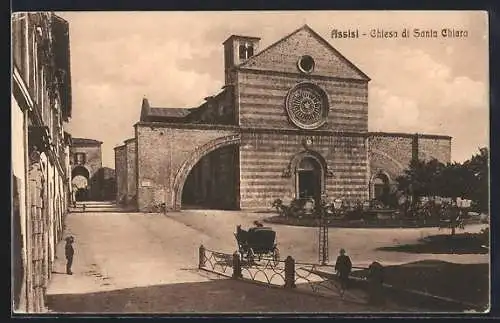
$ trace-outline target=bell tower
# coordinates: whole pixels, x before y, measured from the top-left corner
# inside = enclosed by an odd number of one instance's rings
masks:
[[[231,35],[227,40],[223,42],[224,49],[224,53],[225,85],[231,85],[233,82],[232,72],[232,68],[244,62],[254,55],[258,50],[260,38],[256,37],[241,36],[235,35]]]

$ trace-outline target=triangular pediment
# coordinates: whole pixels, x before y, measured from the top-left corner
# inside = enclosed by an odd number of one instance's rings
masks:
[[[276,42],[241,64],[240,63],[239,68],[246,68],[255,70],[283,72],[300,74],[297,64],[298,60],[304,55],[308,55],[314,58],[315,65],[314,70],[310,75],[326,76],[331,77],[362,80],[369,80],[369,77],[365,74],[334,48],[323,38],[315,32],[309,26],[305,25],[292,33]]]

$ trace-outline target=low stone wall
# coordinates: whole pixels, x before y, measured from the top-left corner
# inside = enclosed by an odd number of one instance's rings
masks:
[[[413,221],[395,220],[384,220],[369,222],[361,220],[354,220],[348,221],[340,219],[331,219],[329,222],[329,227],[348,228],[424,228],[439,227],[439,223],[431,222],[424,224]],[[275,215],[262,220],[267,223],[309,227],[317,227],[319,224],[319,219],[315,218],[301,217],[303,218],[287,217]],[[479,224],[483,223],[481,219],[477,218],[465,219],[465,225]]]

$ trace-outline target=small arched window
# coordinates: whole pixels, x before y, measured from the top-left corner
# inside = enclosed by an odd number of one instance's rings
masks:
[[[239,58],[245,60],[253,56],[254,51],[252,45],[248,43],[243,43],[239,45]]]
[[[254,54],[254,50],[253,46],[250,45],[247,49],[247,54],[248,54],[247,58],[249,58],[253,56]]]

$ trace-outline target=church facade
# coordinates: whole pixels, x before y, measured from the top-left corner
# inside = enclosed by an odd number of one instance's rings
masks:
[[[259,51],[259,38],[233,35],[224,42],[225,84],[219,93],[206,98],[202,105],[192,108],[163,108],[151,106],[147,98],[143,99],[140,120],[135,125],[135,137],[126,140],[124,145],[115,148],[117,187],[117,200],[135,204],[138,210],[145,211],[158,204],[165,203],[168,209],[178,210],[189,206],[229,209],[254,209],[269,208],[275,199],[280,198],[286,202],[296,198],[319,198],[324,195],[330,200],[367,201],[393,189],[395,180],[414,158],[425,159],[435,158],[444,163],[450,162],[451,137],[440,135],[368,132],[368,84],[371,79],[309,27],[305,25],[265,49]]]

